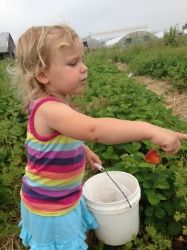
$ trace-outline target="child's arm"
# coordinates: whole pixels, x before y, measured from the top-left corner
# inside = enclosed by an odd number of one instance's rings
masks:
[[[149,140],[153,143],[158,145],[165,151],[171,153],[177,152],[180,147],[180,139],[187,139],[187,134],[178,133],[173,131],[156,126],[146,122],[138,121],[131,121],[123,120],[112,118],[93,118],[82,114],[74,110],[70,107],[62,103],[54,102],[45,102],[38,110],[38,115],[42,117],[42,120],[47,127],[58,131],[61,133],[71,137],[77,139],[85,141],[90,141],[108,144],[116,144],[137,141],[145,140]]]

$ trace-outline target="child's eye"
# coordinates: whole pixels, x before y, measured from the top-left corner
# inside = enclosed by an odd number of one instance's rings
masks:
[[[77,62],[70,62],[68,65],[72,67],[75,66],[76,66]]]

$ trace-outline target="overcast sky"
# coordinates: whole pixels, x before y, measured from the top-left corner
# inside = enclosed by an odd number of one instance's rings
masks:
[[[20,35],[28,28],[31,26],[42,25],[50,25],[65,22],[71,25],[78,32],[81,37],[87,36],[90,33],[100,32],[136,26],[146,25],[153,31],[163,31],[172,26],[178,25],[179,27],[187,23],[187,0],[0,0],[0,32],[10,32],[15,42]]]

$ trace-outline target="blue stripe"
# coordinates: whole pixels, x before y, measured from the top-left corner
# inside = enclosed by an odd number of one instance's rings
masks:
[[[44,158],[44,157],[40,159],[37,158],[33,156],[28,154],[28,158],[33,164],[49,166],[55,165],[60,166],[72,165],[80,162],[84,159],[84,155],[82,152],[81,154],[75,157],[69,158],[53,158],[55,159],[48,158]]]
[[[52,197],[45,195],[40,194],[30,189],[25,185],[23,183],[22,187],[22,191],[27,194],[31,197],[37,199],[42,200],[57,201],[57,202],[62,199],[65,198],[69,197],[75,194],[80,192],[81,190],[82,189],[73,192],[67,195],[59,197]]]
[[[70,143],[65,144],[61,143],[57,144],[58,143],[44,144],[37,142],[32,142],[29,140],[27,140],[26,142],[26,146],[27,145],[32,148],[36,150],[44,152],[55,151],[67,151],[76,149],[81,146],[83,146],[83,142],[81,141],[77,141]]]

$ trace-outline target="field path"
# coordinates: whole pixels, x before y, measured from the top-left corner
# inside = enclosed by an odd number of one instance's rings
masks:
[[[166,82],[153,79],[149,77],[145,76],[132,76],[132,78],[136,80],[138,83],[146,85],[147,88],[158,95],[164,98],[166,106],[172,109],[173,113],[174,114],[178,115],[185,121],[187,121],[187,93],[181,93],[176,90],[174,90],[170,84]],[[126,71],[127,73],[127,64],[117,63],[117,68],[122,71]]]

